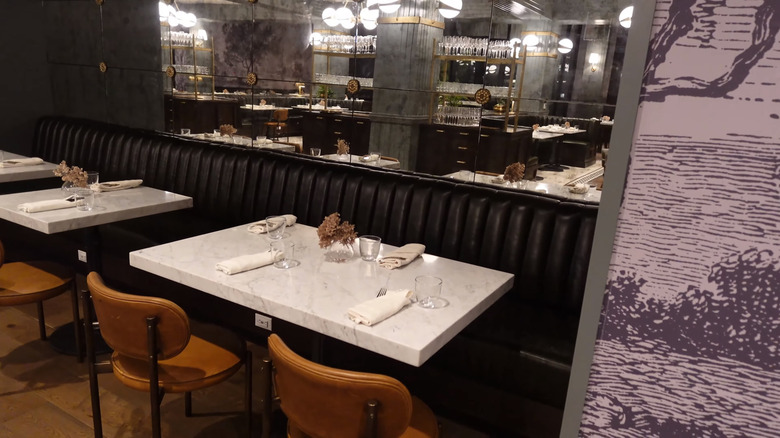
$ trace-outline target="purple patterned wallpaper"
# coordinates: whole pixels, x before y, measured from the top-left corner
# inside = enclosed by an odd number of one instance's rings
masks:
[[[580,435],[586,437],[780,437],[780,160],[780,0],[659,0],[627,177]]]

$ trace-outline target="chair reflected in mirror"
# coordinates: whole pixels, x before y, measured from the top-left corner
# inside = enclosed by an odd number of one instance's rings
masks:
[[[266,130],[265,131],[265,135],[269,138],[278,139],[282,136],[288,136],[287,126],[288,114],[288,109],[278,109],[273,112],[271,120],[265,123]]]

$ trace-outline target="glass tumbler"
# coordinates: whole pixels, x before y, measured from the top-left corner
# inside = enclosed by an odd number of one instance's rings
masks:
[[[377,236],[371,235],[364,235],[359,238],[359,245],[360,255],[363,261],[374,261],[377,259],[381,245],[381,238]]]

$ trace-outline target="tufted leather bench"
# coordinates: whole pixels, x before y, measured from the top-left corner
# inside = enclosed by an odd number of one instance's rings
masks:
[[[270,150],[241,148],[98,122],[49,116],[38,121],[33,154],[53,162],[62,161],[100,171],[102,180],[142,178],[145,185],[194,197],[195,208],[102,226],[104,278],[118,287],[143,290],[175,299],[189,312],[237,326],[247,335],[259,339],[268,334],[253,327],[250,309],[233,309],[216,299],[176,285],[129,267],[126,252],[256,220],[271,214],[294,213],[300,222],[316,227],[327,214],[337,211],[362,234],[376,234],[393,246],[415,241],[426,245],[426,252],[516,274],[514,289],[419,369],[386,363],[378,366],[396,367],[401,379],[436,409],[471,419],[489,430],[535,436],[556,436],[565,397],[598,206],[535,193],[528,193],[402,171],[391,171]],[[351,356],[346,354],[331,359],[337,362]],[[56,235],[44,238],[70,238]]]

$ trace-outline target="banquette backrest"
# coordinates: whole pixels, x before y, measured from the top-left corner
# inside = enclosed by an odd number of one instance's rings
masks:
[[[38,123],[33,154],[53,163],[65,159],[69,164],[100,171],[102,180],[142,178],[145,185],[194,197],[193,219],[205,218],[222,227],[246,223],[273,214],[294,213],[301,223],[316,226],[330,213],[339,211],[343,219],[354,223],[359,234],[375,234],[391,245],[420,242],[426,245],[426,252],[516,274],[515,288],[508,298],[535,301],[576,313],[580,309],[598,206],[594,204],[571,202],[550,196],[472,184],[410,172],[385,170],[270,150],[237,147],[97,122],[59,117],[45,117]]]

